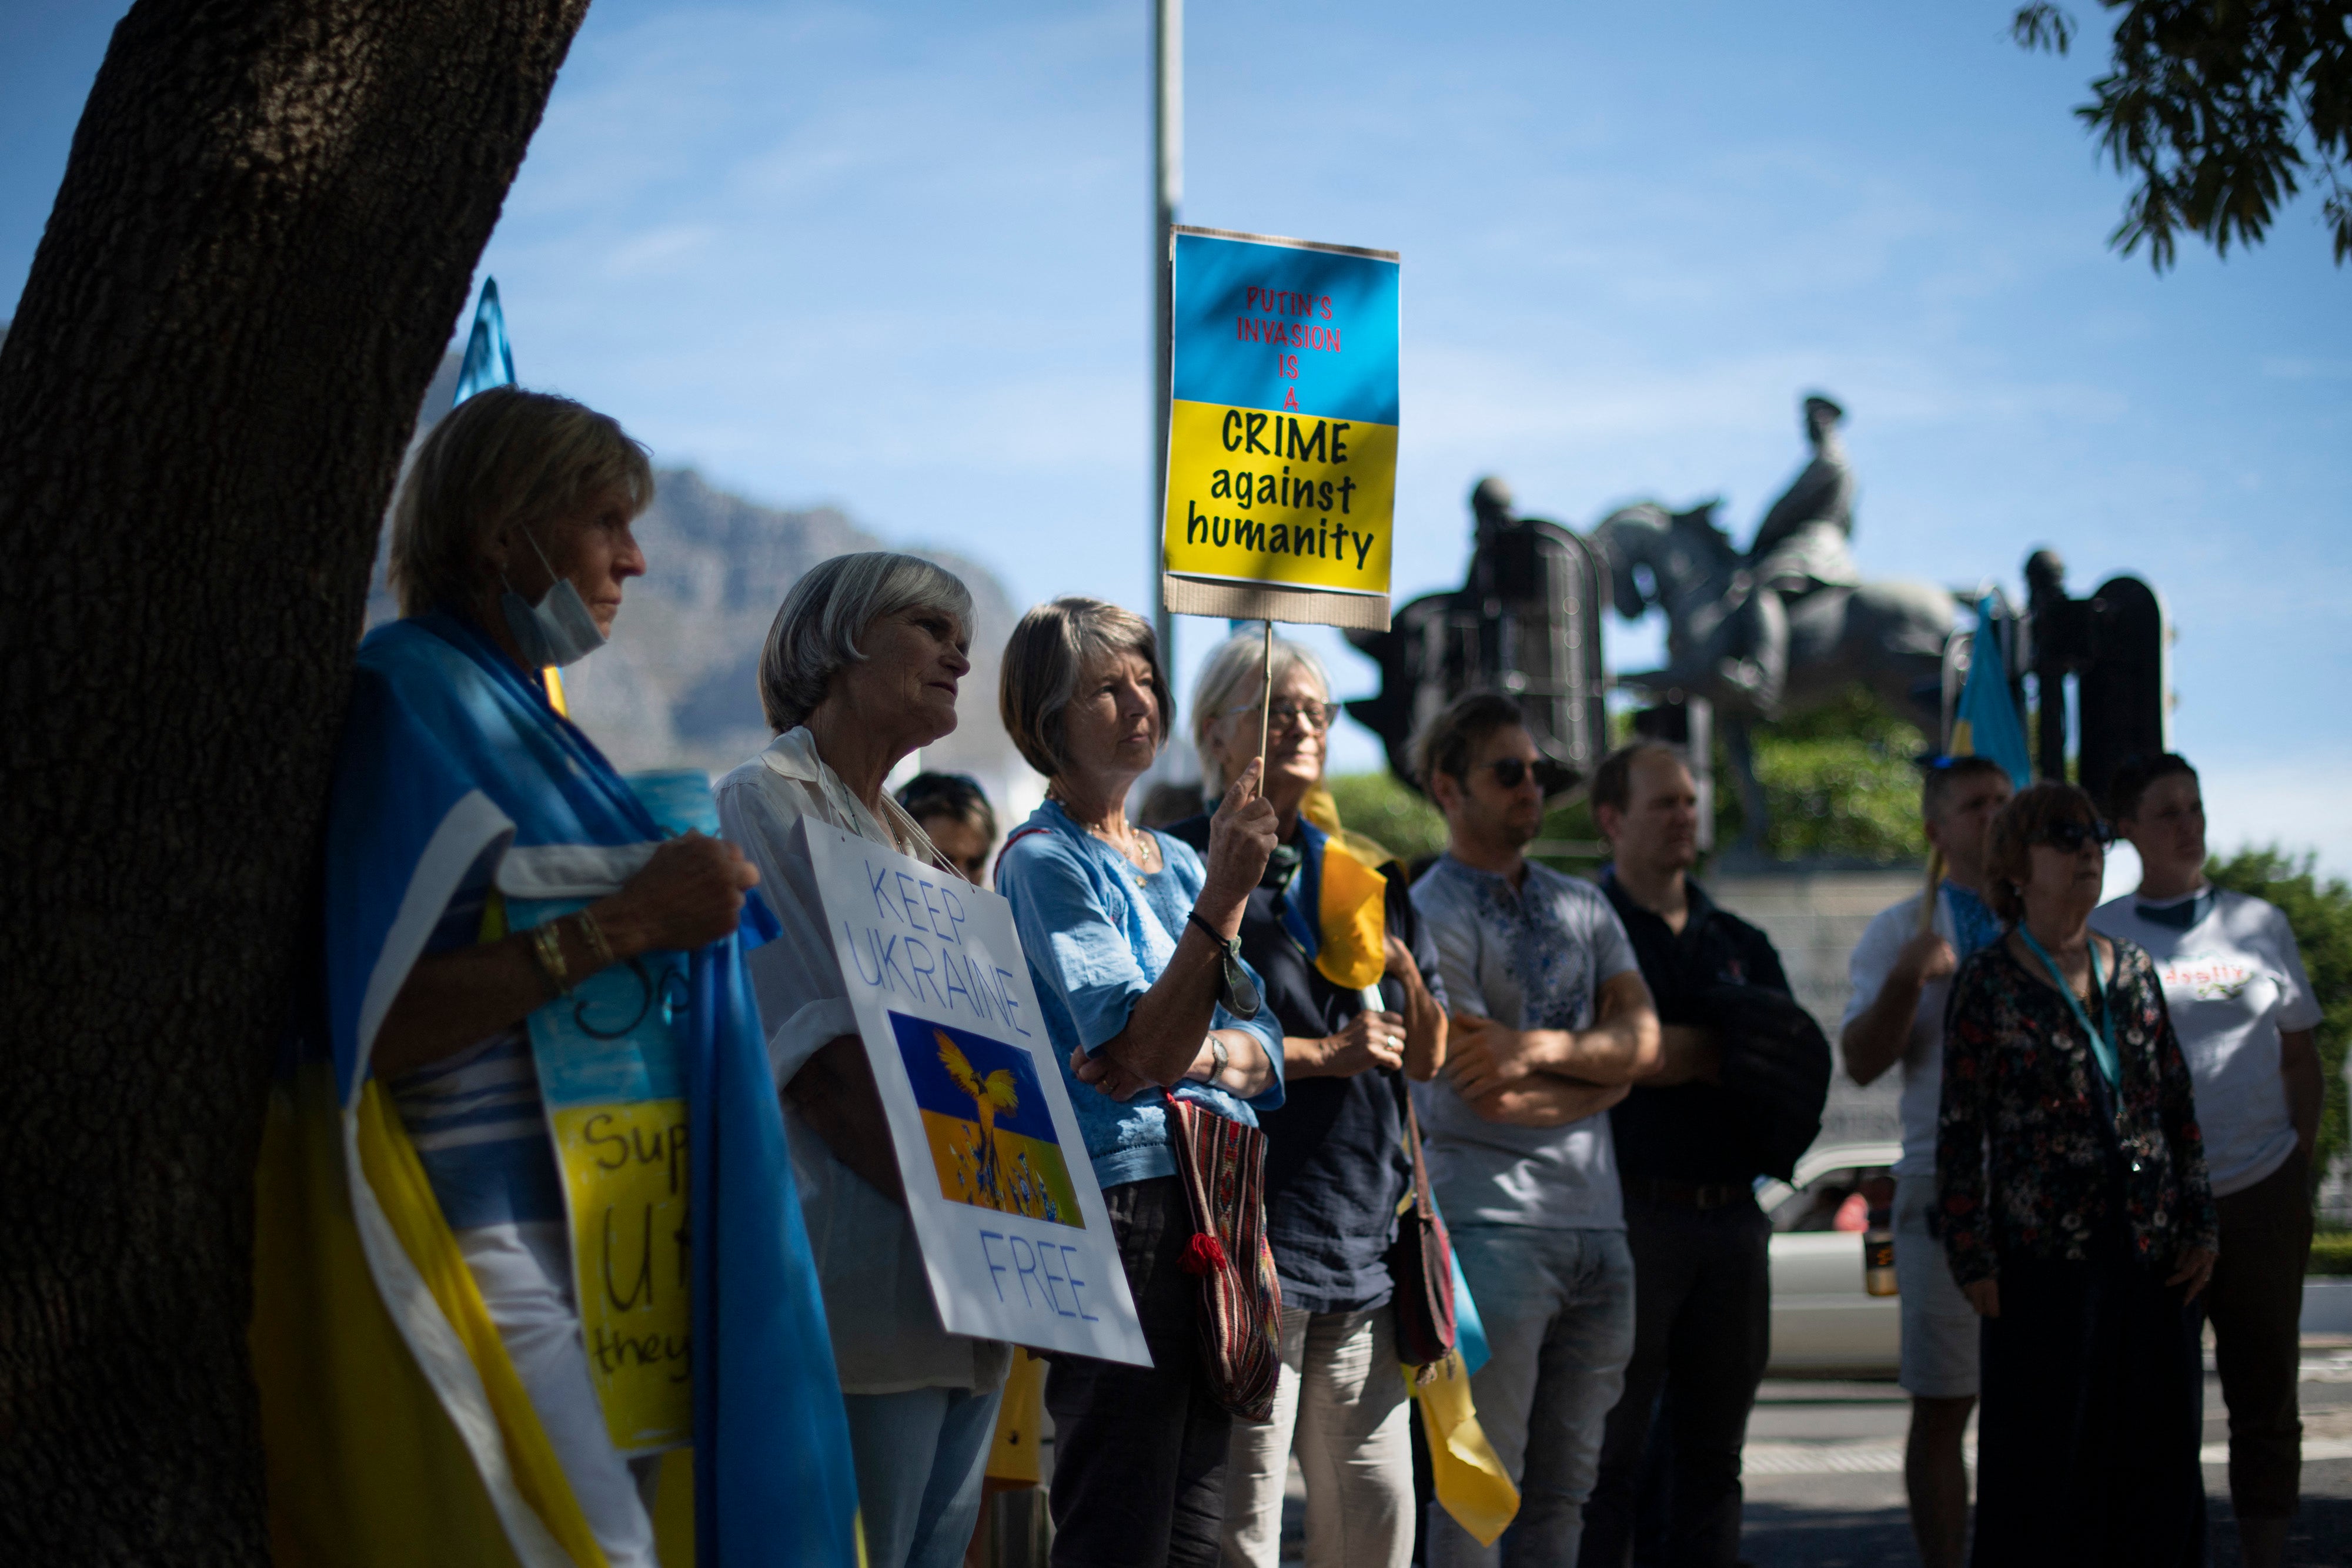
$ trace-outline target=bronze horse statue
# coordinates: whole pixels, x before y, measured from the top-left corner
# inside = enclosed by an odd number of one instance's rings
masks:
[[[1712,703],[1738,781],[1746,825],[1738,849],[1760,852],[1767,826],[1766,801],[1753,765],[1750,728],[1759,719],[1751,689],[1733,674],[1747,653],[1739,612],[1757,588],[1742,553],[1713,518],[1720,503],[1713,499],[1679,513],[1648,500],[1622,507],[1601,522],[1591,537],[1607,561],[1613,605],[1620,616],[1635,621],[1654,606],[1666,614],[1668,663],[1665,669],[1619,675],[1619,684],[1704,697]],[[1890,580],[1819,587],[1788,605],[1787,674],[1779,706],[1783,716],[1821,706],[1858,682],[1932,737],[1940,734],[1942,656],[1955,624],[1956,596],[1946,589],[1916,580]]]

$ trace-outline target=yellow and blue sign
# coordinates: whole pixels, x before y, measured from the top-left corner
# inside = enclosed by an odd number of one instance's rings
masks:
[[[1399,423],[1399,261],[1395,253],[1184,227],[1174,230],[1171,399],[1163,538],[1167,604],[1175,611],[1386,628]]]
[[[528,1026],[565,1191],[577,1301],[590,1374],[613,1445],[625,1454],[647,1454],[688,1443],[692,1437],[691,1328],[688,1111],[675,1004],[686,989],[683,955],[652,954],[603,969],[529,1016]],[[511,901],[506,904],[509,927],[525,930],[569,913],[583,901]]]
[[[887,1014],[922,1120],[941,1195],[949,1200],[1083,1229],[1085,1225],[1046,1099],[1029,1053],[978,1034],[892,1010]]]

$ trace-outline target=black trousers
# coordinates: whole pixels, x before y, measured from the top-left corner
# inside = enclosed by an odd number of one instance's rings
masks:
[[[1637,1484],[1662,1389],[1672,1410],[1667,1450],[1671,1507],[1662,1561],[1672,1568],[1729,1568],[1738,1562],[1742,1505],[1741,1460],[1747,1421],[1769,1354],[1769,1224],[1750,1198],[1708,1209],[1645,1201],[1629,1190],[1625,1202],[1628,1239],[1635,1267],[1636,1341],[1620,1401],[1607,1418],[1595,1488],[1585,1508],[1580,1568],[1623,1568],[1633,1547]]]
[[[2221,1228],[2221,1251],[2210,1283],[2200,1300],[2215,1333],[2217,1369],[2228,1414],[2230,1438],[2229,1480],[2234,1513],[2240,1519],[2293,1516],[2298,1501],[2301,1435],[2298,1396],[2301,1301],[2313,1228],[2307,1163],[2298,1153],[2274,1173],[2251,1187],[2216,1200]]]
[[[1201,1281],[1180,1267],[1193,1228],[1181,1184],[1173,1176],[1111,1186],[1103,1194],[1153,1366],[1145,1368],[1070,1355],[1052,1356],[1044,1394],[1055,1429],[1050,1508],[1055,1531],[1051,1555],[1055,1568],[1211,1568],[1219,1559],[1231,1416],[1211,1393],[1202,1367],[1198,1328]]]
[[[1975,1568],[2193,1568],[2204,1561],[2206,1500],[2200,1467],[2201,1368],[2197,1316],[2160,1270],[2139,1264],[2117,1242],[2086,1263],[2003,1258],[1999,1271],[2000,1317],[1982,1320]]]

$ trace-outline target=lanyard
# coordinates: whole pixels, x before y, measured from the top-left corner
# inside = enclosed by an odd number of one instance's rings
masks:
[[[2041,958],[2089,1038],[2094,1057],[2111,1087],[2119,1082],[2119,1063],[2114,1044],[2105,1030],[2094,1026],[2082,1003],[2053,959],[2021,920],[2016,929],[2032,953]],[[2086,938],[2095,992],[2104,995],[2104,981],[2100,974],[2095,937]]]

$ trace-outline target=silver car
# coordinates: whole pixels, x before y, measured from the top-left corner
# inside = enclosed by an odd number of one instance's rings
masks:
[[[1864,1288],[1864,1235],[1857,1229],[1838,1228],[1841,1211],[1851,1227],[1869,1207],[1892,1207],[1892,1166],[1901,1155],[1899,1143],[1828,1145],[1811,1150],[1799,1162],[1793,1184],[1771,1181],[1758,1189],[1758,1201],[1770,1220],[1771,1348],[1768,1375],[1893,1375],[1899,1366],[1900,1322],[1898,1297],[1868,1295]]]

